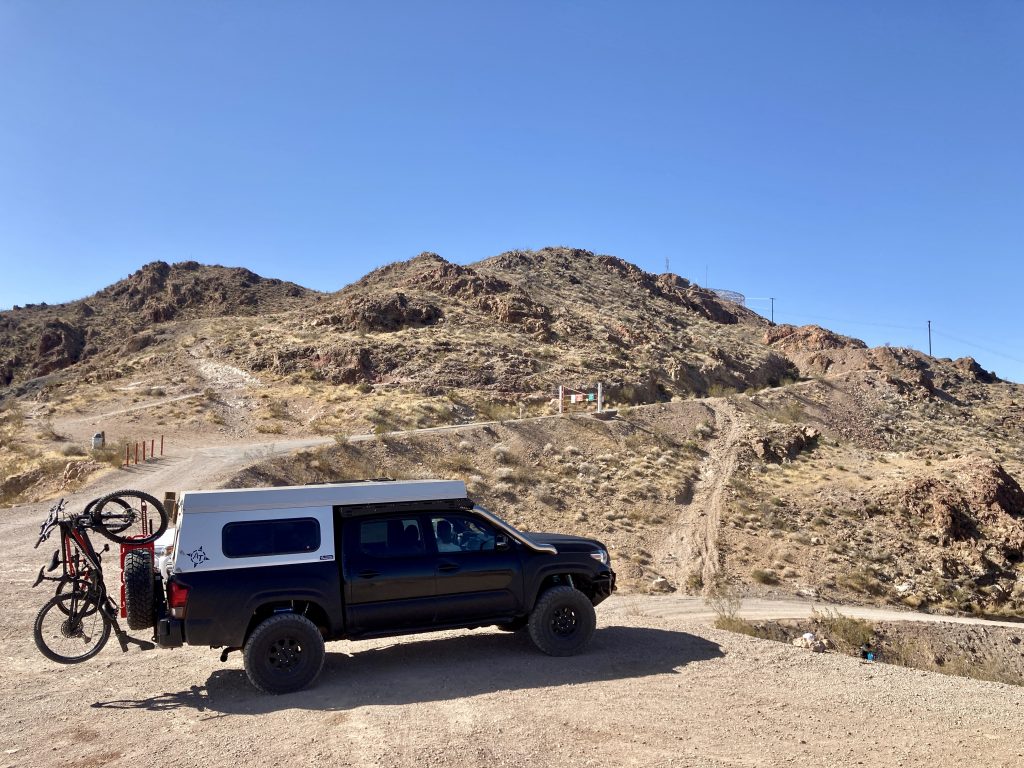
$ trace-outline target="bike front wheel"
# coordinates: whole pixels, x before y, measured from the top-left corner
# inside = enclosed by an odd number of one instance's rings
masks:
[[[74,590],[53,597],[39,610],[34,625],[34,640],[40,652],[50,660],[64,664],[72,664],[86,661],[100,652],[108,640],[111,629],[110,621],[104,614],[95,596]]]
[[[103,497],[87,508],[91,516],[93,525],[101,534],[118,543],[125,544],[140,544],[154,541],[164,533],[168,524],[168,518],[162,504],[152,495],[136,490],[121,490]]]

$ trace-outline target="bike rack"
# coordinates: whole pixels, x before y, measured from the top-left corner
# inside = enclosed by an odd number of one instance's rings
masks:
[[[154,541],[142,544],[120,544],[120,590],[119,613],[121,618],[127,618],[126,605],[126,589],[124,577],[124,566],[126,555],[129,551],[140,549],[147,549],[155,561],[155,552]],[[146,509],[146,503],[142,500],[142,532],[138,538],[144,538],[149,535],[150,529],[150,525]]]

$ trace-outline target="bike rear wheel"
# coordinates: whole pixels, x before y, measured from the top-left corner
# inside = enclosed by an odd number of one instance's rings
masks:
[[[94,528],[103,535],[120,544],[140,544],[154,541],[164,533],[168,524],[168,518],[162,504],[152,495],[136,490],[121,490],[103,497],[90,506],[90,512]]]
[[[34,625],[34,640],[40,652],[50,660],[64,664],[74,664],[90,659],[100,652],[108,640],[111,629],[110,621],[101,609],[95,596],[72,591],[54,596],[39,610]]]

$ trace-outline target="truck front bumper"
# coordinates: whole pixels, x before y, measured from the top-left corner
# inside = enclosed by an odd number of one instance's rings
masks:
[[[610,570],[599,575],[592,581],[592,587],[593,593],[592,602],[595,606],[602,602],[612,594],[615,590],[616,576],[614,572]]]

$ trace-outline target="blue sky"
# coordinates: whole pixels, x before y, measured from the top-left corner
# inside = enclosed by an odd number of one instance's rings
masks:
[[[777,322],[816,322],[869,341],[927,348],[926,321],[932,319],[936,355],[971,355],[1004,377],[1024,382],[1024,329],[1019,310],[1024,265],[1024,3],[1017,0],[604,2],[228,2],[132,3],[0,1],[0,306],[80,298],[156,259],[236,265],[324,290],[335,290],[381,264],[430,250],[463,264],[514,248],[569,245],[617,255],[655,272],[665,269],[754,297],[774,296]]]

